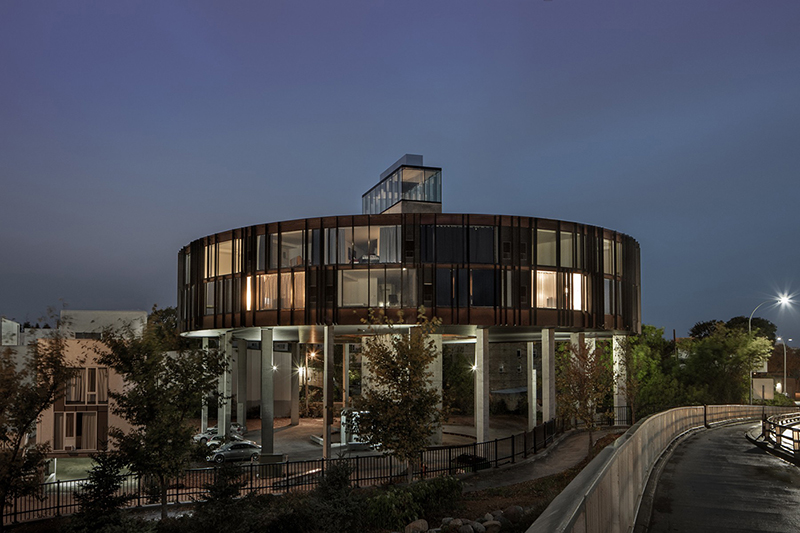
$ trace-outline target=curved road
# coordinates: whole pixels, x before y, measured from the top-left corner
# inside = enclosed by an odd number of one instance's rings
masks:
[[[760,450],[747,441],[744,434],[754,424],[749,422],[697,432],[678,445],[665,465],[657,484],[648,531],[652,533],[673,532],[800,532],[800,469]]]

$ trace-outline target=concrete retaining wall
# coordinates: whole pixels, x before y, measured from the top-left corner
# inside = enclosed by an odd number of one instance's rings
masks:
[[[741,405],[723,405],[677,408],[654,415],[634,425],[622,436],[598,454],[551,504],[529,529],[526,533],[543,532],[616,533],[632,530],[642,495],[654,464],[674,439],[687,431],[709,424],[738,419],[759,419],[763,416],[785,412],[787,408]]]

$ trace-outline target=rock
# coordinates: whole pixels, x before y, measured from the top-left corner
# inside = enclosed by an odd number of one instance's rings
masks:
[[[463,524],[457,529],[458,533],[474,533],[473,527],[467,524]]]
[[[490,513],[486,513],[483,518],[484,522],[494,520],[494,516]]]
[[[451,517],[446,517],[442,519],[442,525],[445,526],[450,524],[454,519]]]
[[[424,533],[428,532],[429,528],[427,521],[423,519],[419,519],[411,523],[404,528],[404,533]]]
[[[512,522],[507,518],[502,515],[497,518],[497,520],[501,525],[504,528],[512,526]]]
[[[488,521],[483,524],[483,526],[485,529],[485,533],[499,533],[502,526],[500,522],[495,520],[491,520],[493,521]]]
[[[499,519],[497,518],[503,515],[503,511],[499,510],[497,510],[490,513],[493,515],[494,519],[495,520]]]
[[[523,510],[521,506],[516,505],[507,507],[503,512],[503,516],[509,520],[513,523],[518,523],[522,518],[523,514]]]
[[[478,522],[473,522],[471,525],[474,533],[485,533],[486,531],[485,526],[482,524]]]
[[[457,519],[453,519],[449,524],[452,528],[456,528],[456,529],[463,525],[463,523],[462,519],[456,518]]]

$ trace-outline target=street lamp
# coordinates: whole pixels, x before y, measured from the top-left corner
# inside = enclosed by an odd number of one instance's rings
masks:
[[[748,333],[752,333],[752,319],[757,309],[767,303],[774,302],[779,305],[784,306],[787,304],[791,303],[790,297],[783,295],[785,296],[781,296],[776,300],[772,299],[764,301],[754,308],[749,317],[748,324]]]
[[[791,299],[785,295],[781,295],[777,300],[771,299],[765,301],[759,304],[754,308],[749,317],[748,322],[748,333],[751,334],[752,332],[752,319],[756,311],[762,306],[768,303],[773,302],[777,305],[784,306],[791,303]],[[751,369],[749,370],[750,382],[750,403],[752,406],[753,400],[753,370]]]
[[[787,380],[787,352],[786,343],[781,337],[777,337],[776,341],[777,340],[782,342],[783,346],[784,355],[783,368],[783,386],[782,384],[783,394],[788,397],[788,393],[787,391],[788,387]],[[793,339],[789,338],[788,340],[790,343]]]

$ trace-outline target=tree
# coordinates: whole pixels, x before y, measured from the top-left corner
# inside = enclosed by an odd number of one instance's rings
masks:
[[[88,481],[74,495],[79,504],[79,511],[73,517],[71,524],[73,532],[86,532],[103,531],[120,526],[123,516],[120,508],[135,496],[119,492],[124,480],[124,475],[120,472],[125,465],[125,458],[115,451],[104,451],[92,455],[93,465],[88,474]]]
[[[713,333],[718,326],[723,324],[723,322],[718,320],[712,320],[710,321],[698,322],[690,329],[689,333],[690,337],[696,339],[700,339],[705,338],[713,334]]]
[[[664,330],[650,325],[643,325],[641,334],[625,338],[622,348],[624,372],[615,377],[621,394],[625,396],[632,415],[632,424],[640,417],[680,404],[680,386],[672,371],[674,367],[672,359],[673,343],[664,339]]]
[[[748,332],[752,330],[754,334],[767,338],[773,343],[775,342],[777,330],[777,326],[769,320],[759,317],[753,317],[751,322],[750,317],[738,316],[730,319],[725,324],[728,329],[738,329],[744,332]]]
[[[195,429],[188,422],[203,401],[217,386],[217,378],[226,368],[224,354],[216,350],[205,350],[188,347],[179,337],[170,316],[175,312],[169,309],[159,310],[154,307],[142,336],[137,338],[128,331],[104,331],[99,357],[100,364],[110,367],[123,377],[125,384],[124,391],[110,393],[113,403],[113,412],[128,421],[132,427],[127,433],[118,428],[111,428],[109,433],[131,470],[155,485],[162,507],[162,518],[166,517],[167,489],[170,481],[182,473],[199,450],[192,438]]]
[[[681,344],[681,349],[686,355],[681,376],[687,390],[689,403],[714,404],[712,403],[727,404],[743,403],[747,401],[749,394],[751,372],[763,364],[772,352],[772,344],[768,338],[748,333],[739,329],[730,329],[724,325],[719,325],[710,336],[698,339],[688,339]]]
[[[403,323],[403,313],[399,312],[397,321],[392,321],[382,313],[378,314],[370,312],[370,318],[367,322],[375,335],[366,340],[362,355],[369,362],[370,376],[361,395],[354,400],[354,407],[359,413],[355,429],[361,437],[381,450],[390,451],[408,464],[408,480],[412,479],[413,467],[436,429],[441,423],[444,415],[438,406],[441,400],[441,394],[431,386],[433,374],[428,368],[438,356],[436,344],[430,337],[440,325],[440,320],[426,318],[424,307],[419,307],[416,326],[399,332],[396,325]],[[389,333],[382,333],[387,328]]]
[[[559,396],[557,403],[559,414],[562,418],[574,418],[583,422],[589,433],[589,452],[594,444],[592,434],[596,426],[595,417],[597,406],[601,405],[613,388],[613,373],[609,357],[601,347],[590,348],[585,342],[577,344],[569,344],[569,348],[559,350],[556,363],[556,385]]]
[[[37,421],[43,412],[64,395],[65,387],[75,369],[68,365],[66,359],[66,338],[56,329],[49,337],[30,343],[24,364],[18,369],[11,348],[4,349],[0,355],[0,408],[0,517],[2,517],[5,507],[18,497],[37,493],[40,488],[40,473],[50,448],[46,441],[28,445],[28,437],[36,428]],[[4,527],[0,518],[0,531]]]

